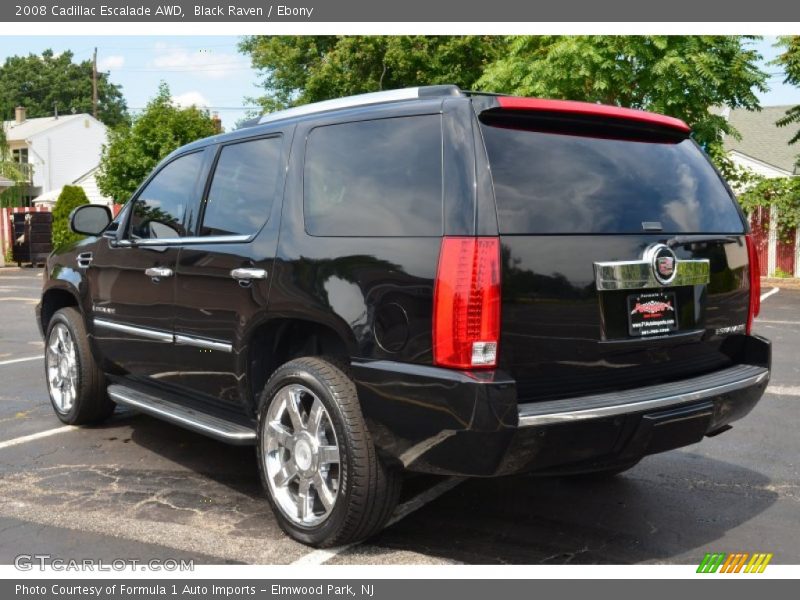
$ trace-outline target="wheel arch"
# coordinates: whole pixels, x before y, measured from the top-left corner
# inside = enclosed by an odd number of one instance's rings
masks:
[[[74,307],[83,315],[78,297],[73,291],[65,287],[55,286],[49,288],[43,292],[42,296],[40,314],[40,322],[42,334],[46,336],[49,323],[55,313],[59,310],[66,307]]]
[[[249,336],[244,364],[246,387],[245,392],[251,403],[250,408],[257,410],[256,402],[259,394],[274,371],[281,365],[295,358],[303,356],[333,356],[349,362],[351,356],[355,348],[355,339],[349,339],[328,324],[306,319],[290,318],[275,318],[261,324],[254,329]]]

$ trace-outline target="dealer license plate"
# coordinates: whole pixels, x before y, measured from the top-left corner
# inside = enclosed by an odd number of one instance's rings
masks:
[[[668,334],[673,331],[677,330],[677,310],[675,292],[659,292],[636,293],[628,297],[628,327],[630,336],[641,337]]]

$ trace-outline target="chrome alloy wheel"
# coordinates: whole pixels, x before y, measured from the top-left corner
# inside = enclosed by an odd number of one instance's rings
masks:
[[[69,413],[73,406],[77,396],[78,370],[76,345],[68,328],[62,323],[56,323],[50,332],[45,355],[46,370],[49,392],[56,410],[63,414]]]
[[[340,453],[331,417],[320,399],[308,388],[299,384],[290,384],[280,389],[272,400],[266,415],[265,431],[262,437],[262,453],[269,489],[274,500],[286,517],[299,526],[312,527],[324,521],[330,514],[336,502],[340,484]]]

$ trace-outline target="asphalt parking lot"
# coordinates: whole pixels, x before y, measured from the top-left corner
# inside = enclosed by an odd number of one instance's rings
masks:
[[[663,563],[697,564],[706,552],[772,552],[774,563],[800,564],[800,371],[800,291],[783,290],[766,298],[755,330],[774,342],[774,370],[768,393],[751,415],[725,434],[684,449],[650,457],[625,474],[607,482],[526,477],[462,481],[415,476],[408,481],[396,521],[370,541],[344,549],[316,552],[283,536],[262,496],[253,449],[228,446],[140,414],[119,411],[105,426],[85,429],[64,428],[51,411],[43,375],[42,346],[32,313],[41,287],[40,269],[0,268],[0,563],[9,564],[17,554],[46,553],[58,558],[193,559],[198,563],[315,564],[417,563],[612,564]]]

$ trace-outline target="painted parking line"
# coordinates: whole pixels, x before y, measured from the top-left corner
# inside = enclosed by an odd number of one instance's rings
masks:
[[[766,393],[781,395],[800,396],[800,386],[791,386],[771,385],[767,388]]]
[[[22,444],[31,441],[33,441],[49,437],[77,429],[78,427],[68,425],[61,427],[40,432],[24,436],[1,442],[0,443],[0,450]]]
[[[462,482],[465,478],[457,477],[451,477],[437,484],[397,507],[392,517],[384,527],[389,527],[449,491]],[[296,565],[320,565],[347,550],[360,544],[354,543],[333,548],[314,550],[290,564]]]
[[[760,324],[763,323],[770,324],[793,325],[800,325],[800,321],[776,320],[764,319],[756,319],[756,323]]]
[[[760,301],[762,302],[771,296],[778,293],[779,292],[779,288],[775,287],[770,290],[770,291],[763,293],[760,297]]]
[[[0,361],[0,366],[8,365],[13,364],[43,359],[45,357],[42,355],[35,355],[37,356],[23,357],[19,358]]]

